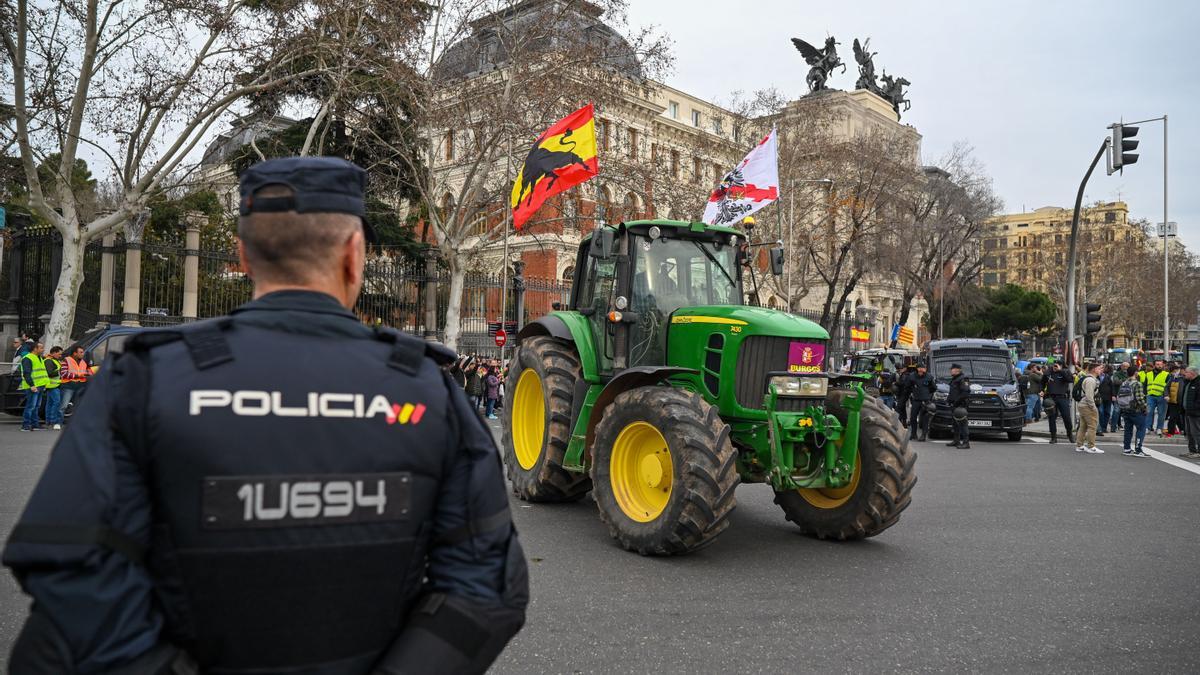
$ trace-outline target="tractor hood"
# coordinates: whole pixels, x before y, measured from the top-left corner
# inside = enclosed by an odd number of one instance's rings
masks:
[[[828,340],[828,332],[818,324],[810,320],[776,310],[757,307],[737,305],[715,305],[711,306],[681,307],[674,312],[671,319],[672,328],[688,324],[713,324],[727,326],[738,326],[747,334]]]

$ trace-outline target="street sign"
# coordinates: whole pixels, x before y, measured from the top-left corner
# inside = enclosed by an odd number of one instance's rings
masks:
[[[1178,234],[1178,226],[1177,222],[1172,221],[1165,224],[1166,225],[1167,236],[1176,237]],[[1163,231],[1164,231],[1163,223],[1156,223],[1156,231],[1157,237],[1164,237]]]
[[[504,347],[507,341],[507,335],[506,330],[500,329],[495,332],[495,343],[497,347]]]
[[[164,317],[169,316],[169,312],[168,308],[164,308],[148,307],[146,310],[146,316],[160,316]]]

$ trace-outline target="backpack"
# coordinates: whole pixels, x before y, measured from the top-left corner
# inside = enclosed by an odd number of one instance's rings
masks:
[[[1082,402],[1084,394],[1082,384],[1086,377],[1081,377],[1074,383],[1071,394],[1072,399],[1076,402]]]
[[[1134,387],[1135,379],[1131,378],[1127,378],[1121,385],[1118,391],[1117,398],[1117,404],[1120,410],[1125,411],[1132,410],[1135,402]]]

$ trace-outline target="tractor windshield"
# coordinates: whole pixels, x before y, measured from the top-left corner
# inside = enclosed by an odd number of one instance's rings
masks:
[[[637,236],[633,291],[635,307],[640,303],[646,309],[656,310],[665,316],[682,306],[741,304],[740,293],[736,280],[736,251],[734,247],[685,239],[650,239]]]
[[[631,308],[640,317],[634,331],[631,353],[631,365],[661,364],[665,356],[665,329],[671,313],[681,307],[696,306],[742,304],[741,291],[737,278],[736,248],[730,245],[686,239],[651,238],[635,235],[632,239],[635,256],[632,287]]]

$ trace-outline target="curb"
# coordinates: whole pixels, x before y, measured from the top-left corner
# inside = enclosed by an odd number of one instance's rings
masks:
[[[1187,440],[1185,436],[1179,436],[1172,438],[1159,438],[1147,432],[1146,442],[1158,445],[1174,445],[1187,446]],[[1050,438],[1049,431],[1033,430],[1026,428],[1023,433],[1024,436],[1028,436],[1042,438]],[[1123,439],[1123,432],[1120,434],[1108,433],[1104,436],[1099,438],[1107,439],[1112,438]]]

